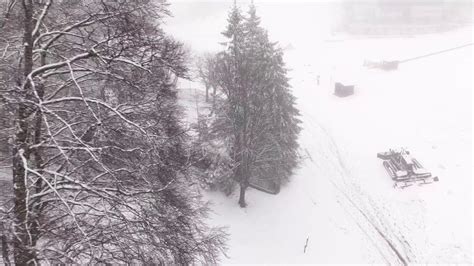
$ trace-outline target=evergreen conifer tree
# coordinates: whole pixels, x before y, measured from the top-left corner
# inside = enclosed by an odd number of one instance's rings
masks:
[[[247,18],[243,18],[235,4],[229,16],[227,29],[223,34],[228,40],[226,44],[226,50],[219,55],[218,72],[218,84],[226,96],[224,111],[219,112],[222,119],[217,119],[217,125],[225,129],[231,129],[233,135],[231,156],[235,163],[233,178],[240,184],[239,206],[246,207],[245,192],[247,188],[253,181],[266,183],[273,191],[278,191],[281,182],[289,177],[297,162],[297,136],[300,130],[297,110],[295,106],[295,99],[291,94],[283,58],[283,51],[276,47],[276,43],[271,42],[265,29],[260,26],[260,18],[256,15],[256,7],[252,4],[249,9]],[[229,126],[222,126],[223,119]]]

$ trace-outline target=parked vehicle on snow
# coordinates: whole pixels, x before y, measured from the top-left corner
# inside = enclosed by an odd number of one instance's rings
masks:
[[[433,175],[423,167],[417,159],[413,158],[407,150],[403,149],[396,151],[391,149],[387,152],[382,152],[377,154],[377,157],[383,160],[383,165],[389,175],[395,182],[394,187],[404,188],[411,185],[416,184],[422,185],[431,183],[439,181],[438,177]]]

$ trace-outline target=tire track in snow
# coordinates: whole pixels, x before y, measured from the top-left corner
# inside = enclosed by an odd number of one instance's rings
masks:
[[[378,252],[387,265],[391,264],[389,259],[391,254],[385,254],[383,250],[381,249],[381,245],[377,244],[377,240],[372,234],[371,236],[370,228],[367,227],[367,223],[362,223],[360,217],[355,217],[358,216],[353,207],[348,205],[342,193],[340,193],[340,190],[337,190],[338,193],[334,194],[336,201],[342,209],[350,218],[369,241]],[[323,157],[316,160],[310,160],[312,165],[316,167],[321,169],[328,166],[332,166],[334,167],[333,171],[339,173],[340,169],[335,168],[336,165],[328,165],[326,162],[330,159],[323,153],[318,153],[318,156]],[[313,201],[311,194],[305,189],[303,189],[304,194],[306,194],[309,199]],[[329,184],[330,182],[334,189],[338,188],[336,184],[332,180],[328,178]],[[317,177],[317,173],[310,169],[313,174]]]
[[[401,264],[406,265],[411,262],[416,261],[416,257],[411,246],[404,236],[399,228],[391,228],[387,222],[383,212],[379,208],[375,202],[356,184],[348,180],[348,177],[351,176],[351,172],[346,165],[334,140],[327,130],[308,113],[302,110],[307,121],[312,126],[305,129],[315,138],[322,137],[326,139],[328,144],[328,151],[332,157],[333,161],[327,160],[332,163],[332,167],[339,173],[341,184],[337,184],[334,180],[330,179],[331,183],[345,200],[345,206],[342,207],[353,217],[359,217],[354,219],[359,227],[367,236],[370,231],[378,237],[369,237],[373,244],[372,238],[376,238],[391,251],[391,255]],[[323,136],[315,136],[315,132],[311,132],[310,129],[319,130]],[[387,260],[386,255],[381,253],[382,257]],[[359,222],[365,222],[365,226]],[[379,247],[375,245],[379,251]]]
[[[352,182],[348,183],[347,180],[347,176],[350,176],[350,171],[344,162],[337,146],[331,135],[317,122],[318,127],[322,130],[330,141],[331,147],[333,147],[333,151],[337,159],[337,162],[343,171],[339,171],[346,187],[343,189],[334,183],[337,188],[346,198],[351,204],[369,223],[375,230],[380,237],[384,240],[400,261],[405,265],[407,264],[407,260],[410,261],[410,256],[411,250],[404,245],[397,247],[392,239],[400,240],[400,238],[393,229],[388,227],[387,222],[382,212],[377,207],[377,206],[369,196],[361,190],[360,186]],[[355,189],[360,193],[353,193]],[[404,252],[399,251],[401,247]],[[371,203],[367,205],[367,200]],[[387,236],[391,233],[391,237]],[[399,230],[396,231],[401,234]]]
[[[341,207],[344,211],[353,221],[369,241],[375,248],[379,253],[382,258],[388,265],[392,264],[391,259],[392,253],[381,250],[384,246],[377,243],[379,240],[376,235],[373,234],[373,226],[365,220],[360,215],[360,210],[350,205],[347,199],[347,195],[343,193],[342,189],[332,180],[328,178],[328,180],[335,189],[337,194],[335,194],[336,201]],[[330,166],[334,167],[333,171],[338,173],[341,175],[340,169],[336,168],[337,164],[329,165],[327,163],[330,159],[326,156],[321,156],[323,157],[321,161],[324,161],[325,167]],[[320,167],[315,160],[313,163],[316,167]]]
[[[387,235],[378,226],[373,223],[373,219],[368,217],[369,216],[365,213],[368,211],[363,211],[347,194],[334,183],[332,182],[333,184],[351,204],[353,208],[355,208],[369,223],[376,231],[381,238],[387,243],[390,248],[395,254],[399,260],[403,265],[408,265],[408,264],[405,258],[402,254]]]

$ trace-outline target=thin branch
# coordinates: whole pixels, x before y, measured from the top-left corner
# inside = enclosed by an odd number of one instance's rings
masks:
[[[32,32],[32,36],[35,36],[39,30],[40,26],[42,23],[46,14],[47,14],[52,2],[52,0],[48,0],[48,1],[42,11],[39,18],[37,20],[35,27]]]

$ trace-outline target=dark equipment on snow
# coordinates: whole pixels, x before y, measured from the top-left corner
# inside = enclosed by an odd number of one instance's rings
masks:
[[[337,96],[342,97],[346,97],[351,95],[354,94],[354,85],[348,85],[348,86],[341,84],[343,83],[336,82],[335,85],[335,89],[334,94]]]
[[[431,183],[439,181],[438,177],[434,176],[429,172],[421,165],[417,159],[413,158],[407,150],[403,149],[399,151],[395,151],[390,149],[388,152],[382,152],[377,154],[377,157],[383,160],[383,165],[389,175],[395,182],[394,187],[404,188],[411,185],[416,184],[422,185]]]

